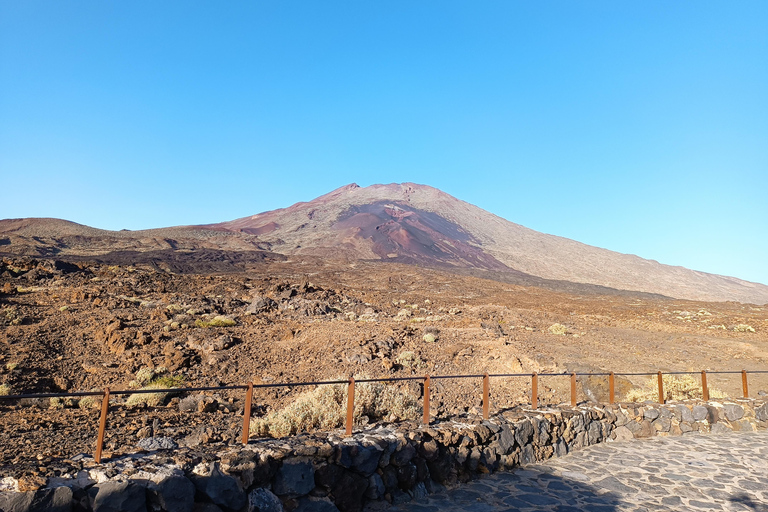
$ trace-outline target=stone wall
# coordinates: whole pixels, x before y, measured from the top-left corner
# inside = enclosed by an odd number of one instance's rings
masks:
[[[187,512],[294,511],[353,512],[406,502],[485,474],[547,459],[600,442],[667,435],[754,430],[768,428],[768,401],[760,399],[681,403],[593,405],[536,410],[513,409],[497,415],[490,420],[444,421],[428,427],[410,424],[372,427],[346,438],[334,433],[297,436],[291,439],[253,441],[246,447],[232,447],[215,454],[186,449],[138,453],[98,465],[86,456],[71,459],[58,476],[33,483],[6,478],[0,484],[0,510],[7,512],[50,511],[142,512],[147,511]]]

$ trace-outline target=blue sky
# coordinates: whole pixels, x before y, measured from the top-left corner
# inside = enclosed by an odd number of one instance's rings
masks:
[[[409,181],[431,185],[521,225],[594,245],[699,270],[768,283],[768,2],[432,1],[230,1],[72,1],[0,0],[0,218],[58,217],[106,229],[135,229],[228,220],[308,200],[353,181],[361,185]]]

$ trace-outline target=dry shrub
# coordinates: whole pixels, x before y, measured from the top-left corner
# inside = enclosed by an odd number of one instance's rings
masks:
[[[148,406],[155,407],[163,405],[170,394],[169,392],[158,392],[156,393],[141,393],[131,394],[126,401],[126,406],[132,407],[141,404],[145,404]],[[142,387],[141,390],[146,390],[161,389],[165,390],[170,389],[166,386],[161,384],[149,384],[149,385]]]
[[[733,330],[736,332],[749,332],[753,333],[756,332],[754,328],[750,325],[746,324],[739,324],[735,326],[734,325]]]
[[[567,333],[567,328],[566,326],[559,323],[555,323],[548,328],[549,332],[555,335],[566,335]]]
[[[136,374],[136,378],[129,383],[129,387],[134,388],[138,388],[143,386],[149,383],[155,375],[155,369],[147,367],[142,367]]]
[[[146,390],[161,389],[166,390],[181,386],[183,383],[183,377],[170,375],[165,367],[160,367],[153,369],[143,367],[137,372],[135,380],[130,383],[131,387],[140,387],[141,390]],[[171,394],[170,392],[158,392],[156,393],[141,393],[131,394],[126,401],[126,406],[136,406],[143,403],[149,406],[159,406],[164,404],[166,400]]]
[[[9,385],[7,384],[4,384],[0,385],[0,396],[6,396],[11,394],[11,389]]]
[[[347,385],[322,385],[313,390],[302,394],[293,402],[281,410],[272,412],[265,417],[256,419],[251,424],[250,433],[260,436],[282,437],[312,430],[329,430],[341,427],[346,419]],[[354,420],[356,424],[366,423],[370,420],[385,419],[392,421],[414,419],[419,416],[418,402],[414,397],[404,393],[394,386],[384,383],[377,382],[356,384],[355,397]]]
[[[49,400],[49,409],[58,409],[69,408],[79,406],[79,402],[76,398],[70,397],[51,397]]]
[[[166,387],[173,387],[179,385],[183,380],[183,378],[170,376],[166,367],[161,366],[156,368],[142,367],[136,374],[135,379],[129,383],[129,387],[134,388],[140,388],[149,384],[152,383],[166,384]]]
[[[199,327],[207,328],[214,327],[230,327],[236,325],[236,321],[232,319],[225,316],[216,316],[209,320],[197,319],[194,324]]]
[[[409,351],[404,351],[399,354],[395,359],[396,363],[404,367],[413,368],[418,368],[422,366],[423,362],[419,356],[415,352]]]
[[[78,407],[81,409],[90,409],[100,407],[102,401],[98,397],[94,396],[87,396],[82,398],[78,402]]]
[[[701,399],[702,395],[701,380],[696,378],[692,375],[662,375],[665,401],[676,400]],[[648,379],[641,387],[636,387],[628,391],[624,397],[626,401],[631,402],[658,401],[658,378],[654,376]],[[709,394],[710,398],[724,398],[725,394],[720,390],[716,388],[709,387]]]

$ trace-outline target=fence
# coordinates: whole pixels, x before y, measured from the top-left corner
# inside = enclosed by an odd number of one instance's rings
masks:
[[[352,435],[355,392],[355,385],[359,383],[416,381],[423,381],[423,423],[427,426],[430,422],[430,386],[432,380],[447,379],[482,379],[482,415],[484,419],[489,419],[490,401],[490,378],[517,378],[522,377],[531,379],[531,408],[535,411],[538,407],[538,377],[570,377],[571,405],[577,406],[577,376],[608,376],[609,390],[609,404],[615,403],[615,376],[658,376],[658,402],[664,404],[664,390],[663,375],[691,375],[699,372],[660,372],[622,373],[607,372],[603,373],[539,373],[481,374],[402,377],[359,379],[307,382],[260,384],[249,383],[241,385],[171,388],[174,393],[203,391],[246,390],[243,417],[242,443],[247,445],[249,438],[250,422],[254,388],[275,388],[347,384],[346,435]],[[111,390],[106,387],[103,391],[68,393],[49,393],[12,395],[0,396],[0,400],[32,399],[101,396],[102,400],[99,427],[94,458],[97,463],[101,462],[104,439],[106,430],[110,395],[129,395],[145,393],[158,393],[159,389],[135,390]],[[768,374],[768,371],[706,371],[701,372],[702,397],[704,401],[710,400],[707,382],[707,374],[741,374],[743,397],[749,398],[747,374]]]

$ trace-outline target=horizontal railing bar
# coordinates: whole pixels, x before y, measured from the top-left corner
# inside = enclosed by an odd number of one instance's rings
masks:
[[[485,374],[469,374],[467,375],[457,375],[435,376],[430,376],[430,379],[450,379],[473,378],[483,378]]]
[[[248,389],[248,385],[233,385],[229,386],[209,386],[199,387],[142,389],[132,390],[110,390],[110,395],[121,395],[181,392],[209,391],[232,390],[241,390]],[[73,397],[96,396],[104,396],[104,391],[96,391],[92,392],[62,393],[52,393],[9,395],[0,396],[0,400],[4,399],[8,400],[34,398],[60,398]],[[333,384],[345,384],[349,381],[323,381],[319,382],[282,383],[270,384],[255,384],[253,388],[284,387],[288,387]]]
[[[385,382],[410,381],[416,380],[421,381],[425,379],[425,376],[412,376],[410,377],[404,377],[382,378],[359,379],[355,379],[355,383],[362,383]],[[348,381],[344,381],[345,383]]]
[[[239,385],[231,385],[233,386],[209,387],[201,387],[179,388],[174,387],[168,388],[141,389],[133,390],[118,390],[114,391],[110,390],[110,395],[126,395],[139,394],[162,393],[166,393],[175,392],[173,393],[196,391],[225,390],[247,389],[247,386]]]
[[[706,373],[709,374],[740,374],[743,372],[739,371],[711,371],[707,370]],[[768,371],[747,371],[747,374],[754,373],[768,373]],[[701,373],[699,372],[690,372],[693,373]]]
[[[322,385],[329,385],[348,384],[349,380],[337,380],[333,381],[317,381],[307,382],[285,383],[263,384],[254,384],[253,388],[287,387],[297,387],[301,386]],[[244,386],[245,389],[248,386]]]
[[[53,398],[58,397],[62,398],[69,397],[101,396],[105,395],[103,391],[98,391],[96,392],[89,392],[67,393],[64,394],[58,393],[24,394],[16,395],[6,395],[0,396],[0,400],[5,399],[10,400],[14,399],[43,398]]]

